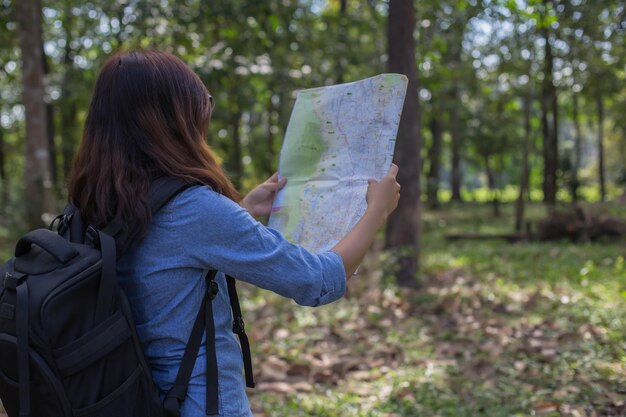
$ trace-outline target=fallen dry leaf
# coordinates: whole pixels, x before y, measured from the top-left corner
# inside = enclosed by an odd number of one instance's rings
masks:
[[[285,381],[289,367],[289,364],[284,360],[276,356],[268,356],[260,365],[260,371],[261,379],[265,381]]]
[[[295,392],[295,389],[293,385],[288,383],[282,382],[262,382],[258,384],[257,383],[256,388],[260,391],[270,391],[285,394],[290,394]]]
[[[559,407],[559,404],[547,402],[540,402],[533,404],[532,408],[535,413],[540,414],[546,414],[557,411]]]

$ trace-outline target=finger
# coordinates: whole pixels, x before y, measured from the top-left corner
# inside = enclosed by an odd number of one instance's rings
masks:
[[[387,174],[388,175],[395,178],[396,177],[399,170],[399,167],[395,164],[392,163],[390,168]]]
[[[264,187],[270,191],[276,191],[284,187],[287,181],[287,177],[284,177],[279,180],[272,182],[267,181]]]
[[[270,183],[271,182],[277,182],[278,180],[278,172],[275,172],[274,174],[265,181],[266,182]]]
[[[369,179],[368,180],[368,185],[373,184],[379,182],[376,180],[371,178]]]

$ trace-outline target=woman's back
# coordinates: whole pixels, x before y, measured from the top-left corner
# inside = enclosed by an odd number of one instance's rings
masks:
[[[223,271],[216,276],[219,291],[213,303],[219,383],[220,415],[237,417],[250,415],[242,371],[243,365],[239,345],[232,331],[232,318],[224,272],[252,283],[295,299],[302,304],[316,305],[333,301],[342,296],[345,290],[345,275],[341,258],[334,252],[316,255],[286,241],[276,232],[268,229],[250,217],[248,213],[229,199],[212,191],[207,187],[192,187],[173,199],[155,216],[144,241],[120,260],[118,267],[119,280],[129,299],[137,325],[137,330],[153,372],[153,378],[164,394],[173,384],[188,338],[206,287],[204,277],[208,269]],[[182,408],[184,417],[203,416],[206,391],[206,370],[205,347],[203,343],[192,376],[188,397]]]

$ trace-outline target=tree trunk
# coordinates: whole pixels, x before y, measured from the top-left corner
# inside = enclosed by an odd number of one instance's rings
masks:
[[[345,60],[344,53],[347,47],[346,19],[345,19],[347,12],[347,0],[340,0],[340,6],[338,24],[339,24],[338,33],[338,37],[337,41],[339,49],[336,61],[337,80],[337,84],[340,84],[344,82]]]
[[[71,88],[71,78],[76,75],[73,70],[73,51],[71,47],[72,41],[72,30],[74,22],[74,17],[68,7],[65,12],[65,20],[63,24],[66,42],[63,59],[64,71],[63,82],[61,96],[63,103],[60,109],[61,124],[60,128],[62,164],[63,169],[62,174],[64,180],[68,178],[71,170],[74,151],[77,142],[76,138],[77,108],[75,97]]]
[[[0,213],[2,214],[6,213],[6,209],[8,204],[8,181],[5,164],[6,160],[4,142],[4,131],[0,125],[0,186],[2,189],[0,195]]]
[[[543,0],[544,9],[542,18],[544,25],[541,30],[545,43],[544,77],[542,87],[542,125],[544,144],[543,143],[544,155],[544,182],[543,186],[544,196],[544,202],[551,206],[556,205],[557,177],[558,147],[558,107],[556,91],[553,81],[553,57],[548,28],[545,25],[545,16],[550,0]],[[548,123],[548,112],[552,110],[552,127]]]
[[[458,86],[455,79],[451,97],[451,115],[450,119],[451,145],[451,200],[458,203],[462,202],[461,189],[461,185],[462,181],[460,165],[461,159],[461,135],[459,123],[459,101]]]
[[[43,225],[42,218],[43,213],[52,211],[53,207],[50,168],[50,155],[48,141],[46,107],[44,99],[44,76],[41,31],[41,10],[37,0],[20,0],[15,2],[16,17],[19,27],[19,39],[23,65],[22,71],[23,81],[23,100],[25,108],[26,122],[25,161],[25,188],[26,218],[28,227],[35,228]]]
[[[428,152],[429,164],[430,164],[427,176],[427,197],[428,203],[431,208],[437,208],[439,205],[438,194],[440,177],[442,142],[442,129],[437,112],[433,106],[433,114],[429,126],[432,138],[432,144]]]
[[[544,196],[544,202],[546,202],[548,193],[547,189],[549,181],[548,177],[550,170],[550,162],[551,160],[549,155],[550,149],[549,143],[551,139],[549,122],[548,121],[548,108],[549,92],[545,89],[545,81],[543,86],[542,84],[540,105],[541,109],[541,123],[543,143],[542,144],[543,162],[544,164],[542,188]]]
[[[75,137],[76,114],[77,112],[75,103],[72,97],[68,99],[72,101],[65,106],[61,111],[62,128],[61,126],[61,143],[63,163],[63,172],[64,180],[68,178],[71,170],[75,144]]]
[[[604,202],[606,199],[605,178],[604,169],[604,139],[603,134],[604,114],[604,110],[603,97],[599,91],[596,96],[597,107],[598,123],[598,158],[599,180],[601,201]]]
[[[578,94],[574,92],[572,99],[573,107],[572,118],[575,130],[575,135],[574,158],[572,170],[572,176],[570,184],[570,191],[573,203],[578,201],[578,188],[580,184],[579,179],[579,171],[581,166],[582,146],[582,139],[579,115],[579,109]]]
[[[48,143],[50,155],[49,161],[50,165],[51,180],[54,187],[54,189],[58,189],[57,153],[56,148],[54,141],[54,109],[51,103],[46,103],[46,116]]]
[[[492,203],[493,213],[494,217],[500,217],[499,201],[496,189],[497,187],[496,180],[496,176],[492,166],[491,165],[491,160],[490,155],[484,155],[485,169],[488,182],[488,187],[492,196]]]
[[[420,149],[421,144],[420,129],[420,111],[417,93],[419,89],[416,66],[414,33],[416,22],[413,0],[390,0],[388,23],[388,67],[390,72],[403,73],[408,77],[409,81],[406,98],[402,114],[395,148],[394,161],[399,167],[398,181],[402,187],[402,195],[397,208],[389,219],[386,231],[386,247],[391,248],[405,248],[398,251],[399,270],[397,272],[397,281],[400,286],[417,287],[416,275],[418,268],[420,226]]]
[[[46,113],[47,137],[49,153],[50,174],[54,193],[58,188],[57,156],[56,147],[54,141],[55,132],[54,127],[54,109],[52,103],[46,103]],[[50,72],[50,69],[43,45],[43,33],[41,24],[38,25],[39,34],[38,36],[41,41],[41,54],[43,73],[44,78],[46,78]],[[37,9],[41,11],[41,0],[37,0]]]
[[[524,219],[525,203],[527,196],[529,193],[529,159],[531,135],[531,105],[532,103],[530,94],[527,94],[524,98],[524,136],[522,144],[522,171],[520,175],[520,179],[519,194],[516,202],[515,211],[515,231],[519,233],[523,230]]]
[[[552,124],[550,145],[551,147],[550,153],[551,161],[550,165],[551,169],[551,174],[550,176],[551,182],[549,190],[550,196],[549,205],[556,205],[556,196],[558,189],[558,181],[559,151],[559,142],[558,138],[559,128],[558,116],[559,112],[558,105],[558,98],[556,86],[551,81],[551,102]]]

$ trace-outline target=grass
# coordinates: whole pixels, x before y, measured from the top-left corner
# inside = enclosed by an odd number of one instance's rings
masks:
[[[350,295],[337,303],[317,309],[304,309],[266,292],[247,288],[246,316],[253,330],[255,363],[259,374],[260,388],[249,392],[257,416],[450,416],[626,416],[626,248],[624,240],[578,245],[569,242],[509,244],[497,241],[447,243],[443,234],[451,231],[493,232],[510,231],[512,207],[504,204],[502,218],[492,218],[489,207],[478,205],[424,213],[423,221],[421,289],[410,293],[394,287],[392,279],[383,272],[388,254],[370,256],[360,277],[350,283]],[[626,217],[623,206],[591,207]],[[540,205],[530,207],[529,217],[536,220],[545,214]]]
[[[397,289],[389,272],[393,254],[374,250],[363,265],[359,276],[350,282],[348,294],[341,301],[315,309],[299,307],[275,294],[245,286],[240,293],[251,341],[258,388],[249,392],[255,416],[402,417],[621,416],[626,416],[626,245],[625,240],[583,244],[569,242],[508,244],[498,241],[445,241],[446,232],[511,232],[513,207],[503,203],[501,216],[495,219],[488,204],[468,204],[424,213],[419,291]],[[8,227],[0,227],[0,254],[8,259],[16,242]],[[593,206],[589,209],[626,218],[626,209],[617,205]],[[539,204],[528,207],[529,220],[541,219],[546,210]]]

